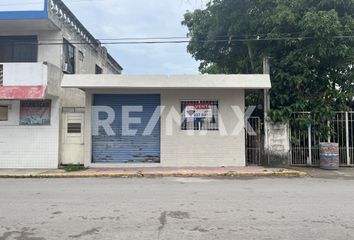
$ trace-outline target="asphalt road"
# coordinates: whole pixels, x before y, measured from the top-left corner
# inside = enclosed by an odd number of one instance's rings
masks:
[[[182,178],[165,178],[163,179],[0,179],[0,240],[89,239],[148,239],[194,239],[212,240],[219,239],[241,240],[250,239],[302,239],[331,239],[335,240],[346,239],[354,239],[354,179],[344,179],[303,178],[299,179],[276,178],[250,179],[246,180]]]

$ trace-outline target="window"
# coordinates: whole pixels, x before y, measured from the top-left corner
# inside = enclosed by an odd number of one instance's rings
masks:
[[[65,39],[64,38],[63,50],[63,54],[64,62],[63,71],[69,74],[75,74],[75,60],[76,62],[75,55],[75,47],[71,44]]]
[[[76,133],[80,134],[81,132],[81,123],[68,123],[67,129],[67,133],[71,133],[75,134]]]
[[[95,67],[95,74],[102,74],[103,73],[103,69],[97,65]]]
[[[51,107],[51,100],[28,100],[24,101],[21,101],[20,110],[20,124],[23,125],[50,125]]]
[[[8,121],[8,106],[0,106],[0,121]]]
[[[79,61],[82,61],[80,62],[84,61],[84,54],[80,49],[78,52],[78,57]]]
[[[38,41],[36,36],[4,36],[0,38],[0,62],[37,62],[38,46]]]
[[[218,113],[218,101],[196,100],[192,100],[188,101],[181,101],[182,123],[181,130],[204,130],[215,131],[219,130]]]

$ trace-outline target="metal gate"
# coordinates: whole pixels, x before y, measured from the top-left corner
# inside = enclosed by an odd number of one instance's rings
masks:
[[[247,165],[260,165],[261,163],[261,121],[260,117],[251,117],[247,120],[249,124],[246,124],[246,161]]]
[[[155,163],[160,162],[160,119],[156,124],[151,133],[147,134],[144,132],[150,121],[155,111],[160,105],[160,94],[98,94],[94,96],[94,106],[102,106],[112,108],[115,114],[115,118],[111,125],[114,135],[109,135],[100,127],[97,136],[92,136],[92,154],[94,163]],[[123,108],[132,107],[138,109],[129,112],[129,118],[137,120],[129,124],[129,128],[135,133],[131,135],[123,133]],[[107,119],[107,113],[99,113],[99,120]]]
[[[290,126],[290,158],[291,165],[310,166],[318,166],[320,162],[319,151],[319,142],[334,142],[339,144],[340,164],[343,166],[349,166],[354,165],[354,112],[337,112],[334,119],[328,123],[332,130],[332,135],[326,138],[320,137],[314,130],[313,126],[309,125],[304,129],[300,129],[294,126]],[[291,116],[295,119],[307,117],[311,117],[310,112],[304,112],[302,113],[295,113]]]

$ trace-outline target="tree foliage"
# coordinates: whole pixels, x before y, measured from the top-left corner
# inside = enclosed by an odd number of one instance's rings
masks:
[[[310,111],[325,122],[332,117],[333,111],[346,110],[354,95],[353,67],[354,59],[354,8],[354,0],[211,0],[203,10],[199,9],[185,14],[183,24],[188,27],[191,40],[188,49],[195,59],[201,61],[200,70],[203,73],[215,74],[219,73],[232,74],[242,73],[247,74],[262,72],[262,60],[264,56],[270,56],[272,65],[271,75],[272,81],[271,98],[272,110],[270,115],[274,121],[288,121],[292,112]]]

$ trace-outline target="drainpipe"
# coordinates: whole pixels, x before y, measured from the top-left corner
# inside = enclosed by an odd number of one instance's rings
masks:
[[[270,156],[269,152],[270,148],[269,135],[269,129],[268,125],[269,123],[268,116],[268,112],[270,109],[270,102],[269,91],[268,89],[264,89],[264,119],[265,143],[265,149],[267,156],[267,161],[269,166],[270,162]],[[271,75],[270,74],[270,57],[266,56],[263,59],[263,74]]]

